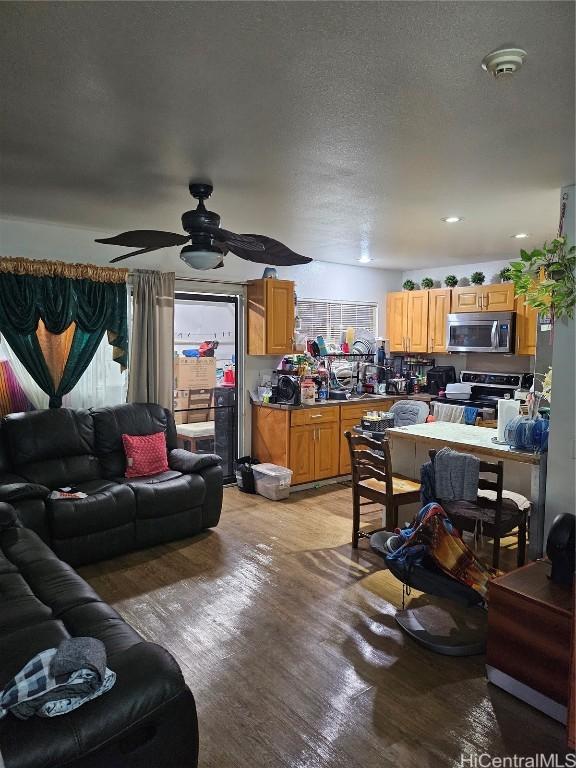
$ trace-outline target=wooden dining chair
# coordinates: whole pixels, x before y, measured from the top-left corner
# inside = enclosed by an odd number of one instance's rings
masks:
[[[392,473],[389,443],[388,439],[378,440],[362,435],[353,435],[350,431],[346,431],[345,436],[348,442],[351,460],[353,512],[352,546],[357,549],[359,537],[368,537],[378,530],[394,530],[398,525],[398,510],[399,506],[420,501],[420,483]],[[386,527],[366,531],[360,529],[361,506],[380,504],[385,508]],[[367,498],[366,502],[361,502],[361,498]]]
[[[449,501],[438,500],[459,532],[465,531],[473,533],[477,541],[481,534],[493,539],[493,551],[492,562],[494,569],[499,567],[500,539],[509,535],[517,528],[518,545],[517,560],[518,567],[524,565],[525,557],[528,513],[530,508],[530,502],[522,495],[504,490],[503,485],[504,465],[502,461],[494,462],[480,461],[480,475],[494,475],[493,480],[480,476],[478,486],[479,492],[476,502]],[[428,453],[433,464],[437,452],[431,449]],[[490,493],[482,494],[483,490]]]

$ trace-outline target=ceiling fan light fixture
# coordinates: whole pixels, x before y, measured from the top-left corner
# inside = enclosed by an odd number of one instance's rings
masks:
[[[201,270],[208,270],[216,268],[222,263],[223,255],[220,250],[212,246],[189,245],[181,249],[180,257],[190,268]]]

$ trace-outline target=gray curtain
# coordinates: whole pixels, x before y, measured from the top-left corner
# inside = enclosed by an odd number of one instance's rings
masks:
[[[174,305],[175,273],[170,273],[142,270],[136,270],[132,276],[133,294],[133,316],[128,391],[128,402],[148,402],[157,403],[169,409],[173,408],[174,364]]]

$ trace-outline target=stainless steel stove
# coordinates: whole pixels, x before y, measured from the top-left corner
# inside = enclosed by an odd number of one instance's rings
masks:
[[[467,405],[482,409],[493,409],[497,415],[497,400],[502,399],[517,399],[524,400],[533,382],[533,373],[500,373],[469,371],[461,371],[460,376],[460,382],[472,384],[472,390],[470,399],[449,399],[445,397],[433,397],[433,401],[445,402],[457,405]]]

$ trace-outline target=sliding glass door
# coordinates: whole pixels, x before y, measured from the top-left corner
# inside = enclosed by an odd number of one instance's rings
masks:
[[[215,453],[222,457],[225,481],[235,480],[234,465],[238,452],[238,385],[237,381],[239,298],[235,296],[212,294],[199,294],[178,292],[175,296],[175,309],[174,368],[175,374],[174,411],[179,446],[198,453]]]

